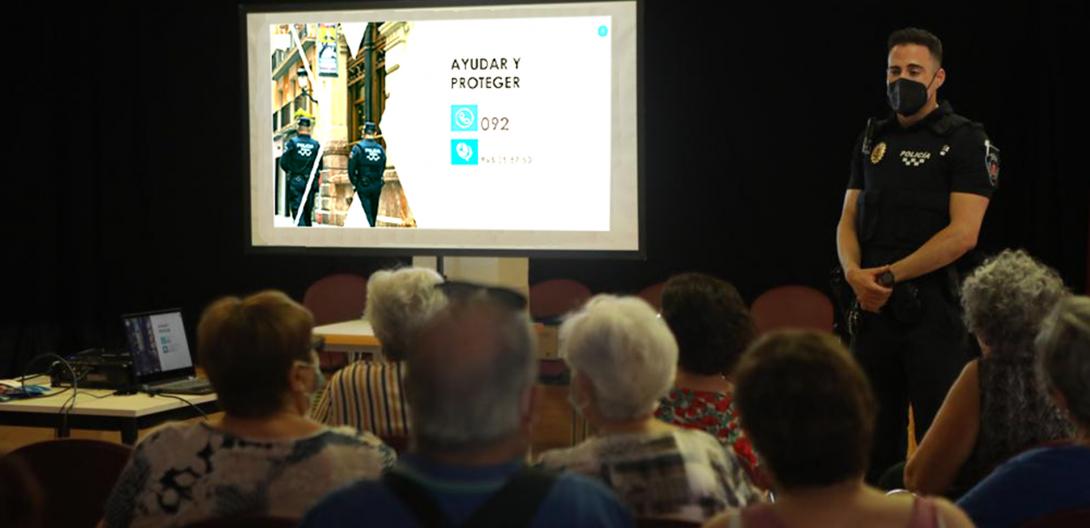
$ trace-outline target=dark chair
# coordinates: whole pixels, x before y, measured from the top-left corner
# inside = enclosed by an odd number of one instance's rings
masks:
[[[10,453],[7,457],[18,457],[24,462],[40,486],[44,497],[44,527],[93,527],[103,516],[105,502],[131,454],[131,448],[122,444],[90,439],[56,439],[26,445]]]
[[[578,281],[567,279],[553,279],[538,283],[530,287],[529,294],[529,306],[531,317],[536,321],[547,323],[555,323],[565,314],[580,307],[591,295],[590,289]]]
[[[366,304],[367,286],[367,279],[359,275],[347,273],[337,273],[322,278],[310,285],[305,292],[303,303],[313,315],[318,326],[362,318]],[[348,363],[348,355],[338,352],[320,352],[320,368],[329,371],[342,367]]]
[[[0,526],[14,528],[39,528],[43,526],[44,512],[44,492],[25,461],[20,457],[5,456],[0,458]]]
[[[1090,526],[1090,508],[1083,508],[1085,509],[1068,510],[1052,513],[1032,520],[1022,525],[1022,528],[1085,528]]]
[[[638,296],[642,298],[656,310],[661,310],[662,300],[662,292],[665,286],[665,282],[660,282],[655,284],[648,286],[639,292]]]
[[[811,329],[832,332],[834,323],[833,305],[829,298],[819,290],[805,286],[789,285],[774,288],[760,295],[753,303],[750,310],[758,335],[777,329],[790,328]]]
[[[300,519],[262,515],[246,515],[244,516],[235,516],[207,519],[186,525],[186,528],[294,528],[300,525]]]

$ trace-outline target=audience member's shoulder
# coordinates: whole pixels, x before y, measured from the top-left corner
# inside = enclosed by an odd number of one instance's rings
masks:
[[[363,480],[341,488],[327,495],[304,516],[301,526],[306,527],[322,527],[357,526],[361,519],[365,519],[375,513],[375,503],[382,492],[382,482],[374,480]]]
[[[544,452],[538,458],[538,465],[548,468],[561,470],[587,464],[591,461],[593,451],[592,444],[593,440],[589,439],[574,447],[553,449]]]
[[[322,435],[324,443],[334,449],[347,450],[356,453],[362,452],[371,455],[375,455],[381,460],[384,467],[390,466],[397,458],[396,451],[384,443],[381,439],[369,432],[360,432],[350,426],[327,427]]]
[[[974,525],[967,514],[960,508],[945,498],[939,497],[931,497],[930,499],[935,503],[937,513],[940,519],[939,525],[948,528],[972,528]]]
[[[203,423],[193,424],[181,422],[170,422],[157,427],[150,431],[137,445],[137,449],[149,449],[161,446],[169,446],[192,441],[201,441],[216,433],[216,430]]]
[[[597,480],[576,473],[564,472],[559,474],[550,493],[542,507],[543,511],[552,511],[558,515],[556,522],[566,517],[573,525],[584,526],[629,526],[633,523],[631,514],[610,489]]]
[[[324,441],[331,444],[356,445],[373,445],[382,444],[381,440],[369,433],[364,432],[360,432],[351,426],[343,425],[341,426],[325,426],[322,435]]]
[[[1011,458],[1005,465],[1034,464],[1075,464],[1082,467],[1090,463],[1090,447],[1082,445],[1069,443],[1060,443],[1053,445],[1045,445],[1027,450]]]
[[[714,458],[727,458],[731,454],[731,450],[725,448],[715,437],[703,430],[698,429],[678,428],[673,433],[679,444],[679,446],[682,450],[691,449],[699,449],[707,452]]]

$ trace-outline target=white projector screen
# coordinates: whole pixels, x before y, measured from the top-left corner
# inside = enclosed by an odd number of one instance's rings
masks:
[[[248,143],[249,244],[252,249],[330,249],[403,254],[642,254],[639,152],[638,52],[638,6],[636,0],[587,3],[496,5],[379,8],[357,7],[315,11],[304,5],[244,8],[246,139]]]

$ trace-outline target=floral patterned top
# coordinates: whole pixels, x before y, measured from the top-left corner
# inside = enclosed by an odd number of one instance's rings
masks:
[[[656,417],[663,421],[686,428],[703,430],[713,436],[725,447],[730,447],[745,466],[751,477],[757,477],[757,460],[751,444],[740,427],[738,416],[735,409],[732,395],[723,392],[703,391],[675,387],[660,402]]]
[[[360,479],[377,477],[396,460],[396,454],[376,437],[347,428],[333,429],[325,427],[312,434],[298,438],[273,440],[244,438],[215,428],[205,423],[195,424],[174,423],[164,426],[138,444],[105,505],[104,525],[109,528],[178,527],[213,518],[252,514],[299,518],[326,494]]]

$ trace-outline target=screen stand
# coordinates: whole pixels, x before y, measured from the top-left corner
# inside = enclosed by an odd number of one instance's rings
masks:
[[[529,258],[493,257],[439,257],[413,257],[413,265],[433,269],[444,275],[448,280],[460,280],[507,287],[527,295],[529,291],[528,280]]]

